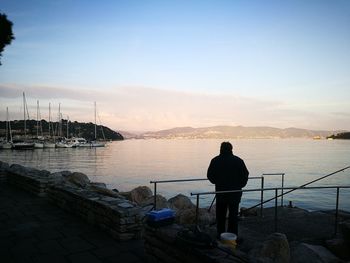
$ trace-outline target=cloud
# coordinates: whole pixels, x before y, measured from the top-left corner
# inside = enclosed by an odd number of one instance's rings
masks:
[[[52,102],[54,115],[57,116],[58,103],[60,102],[64,116],[69,115],[71,120],[86,121],[93,121],[94,112],[93,101],[97,101],[98,114],[103,124],[118,130],[128,130],[143,131],[165,129],[180,126],[202,127],[216,125],[272,126],[284,128],[293,126],[302,128],[325,129],[328,124],[336,125],[336,121],[331,119],[330,114],[321,114],[310,109],[296,107],[286,101],[279,101],[240,96],[235,94],[199,93],[130,86],[118,87],[107,89],[94,90],[77,87],[68,88],[41,86],[0,85],[1,104],[17,105],[17,117],[21,119],[18,108],[21,103],[22,90],[26,92],[28,104],[32,113],[36,112],[36,99],[40,100],[42,116],[48,116],[48,103]],[[328,129],[338,128],[349,129],[350,127],[336,126]],[[0,113],[1,117],[5,115]]]

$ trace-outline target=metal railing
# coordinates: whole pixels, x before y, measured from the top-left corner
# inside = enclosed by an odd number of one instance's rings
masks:
[[[185,179],[165,180],[160,180],[150,181],[151,184],[154,184],[154,204],[152,210],[156,210],[157,208],[157,184],[162,183],[180,183],[184,182],[203,181],[208,181],[208,179],[206,178],[197,178],[195,179]],[[255,179],[260,179],[261,181],[261,189],[264,189],[265,180],[265,176],[281,176],[281,188],[285,187],[284,186],[284,179],[285,173],[263,173],[262,176],[258,176],[248,177],[248,180]],[[260,197],[260,202],[258,206],[260,206],[260,214],[262,217],[263,213],[263,207],[264,201],[263,203],[264,196],[264,192],[265,191],[261,190]],[[209,208],[209,212],[215,200],[215,196]],[[283,206],[283,197],[281,201],[281,206]],[[247,208],[250,209],[252,208]]]
[[[225,191],[203,192],[195,193],[191,193],[191,196],[196,196],[196,215],[195,219],[196,225],[198,225],[199,207],[199,197],[202,195],[211,195],[240,192],[246,192],[269,191],[275,191],[275,197],[271,199],[267,200],[262,203],[268,202],[275,199],[274,225],[274,229],[276,233],[278,225],[278,214],[277,210],[278,204],[278,198],[292,191],[299,190],[322,189],[336,189],[336,198],[335,221],[335,226],[334,231],[337,235],[338,218],[339,210],[339,199],[340,189],[349,189],[350,186],[323,186],[309,187],[301,186],[299,187],[293,187],[275,188],[255,189],[237,190]],[[278,190],[290,190],[282,194],[278,194]]]
[[[287,194],[288,194],[300,188],[302,188],[313,183],[324,179],[337,173],[342,172],[350,168],[350,166],[348,166],[333,172],[321,177],[308,182],[296,188],[292,188],[292,189],[286,192],[282,192],[282,193],[279,197],[281,196],[282,197]],[[247,209],[248,210],[252,209],[256,207],[261,206],[261,203],[258,204],[253,206]],[[262,204],[266,203],[275,199],[274,197],[262,202]],[[286,189],[288,188],[283,188]]]
[[[210,181],[206,178],[199,178],[195,179],[185,179],[167,180],[162,180],[150,181],[151,184],[154,184],[154,204],[152,209],[155,210],[157,209],[157,184],[164,183],[180,183],[184,182],[203,181]],[[264,186],[264,177],[262,176],[259,176],[255,177],[248,177],[248,179],[260,179],[261,181],[261,187],[263,190]],[[263,191],[261,191],[261,212],[263,209]],[[215,199],[214,197],[212,205]]]
[[[262,176],[267,176],[265,175],[272,176],[281,176],[281,183],[282,193],[283,194],[284,183],[284,179],[285,173],[263,173]],[[283,195],[282,195],[281,200],[281,206],[285,205],[284,204]],[[262,192],[263,194],[263,191]]]

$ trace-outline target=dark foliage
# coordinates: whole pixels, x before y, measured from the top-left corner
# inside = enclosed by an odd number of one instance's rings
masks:
[[[339,133],[335,135],[330,136],[327,138],[340,139],[350,139],[350,132],[346,132],[342,133]]]
[[[6,15],[0,13],[0,58],[1,58],[3,50],[4,50],[5,46],[11,44],[11,41],[15,39],[12,31],[12,27],[13,23],[12,22],[8,20]],[[1,66],[1,62],[0,60],[0,64]]]

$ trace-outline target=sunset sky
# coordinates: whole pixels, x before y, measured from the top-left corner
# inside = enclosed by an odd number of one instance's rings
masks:
[[[36,119],[36,100],[40,101],[41,116],[48,119],[48,103],[52,104],[53,115],[57,116],[58,103],[61,103],[63,116],[77,121],[93,121],[94,111],[93,102],[96,101],[102,123],[117,130],[141,131],[165,129],[180,126],[202,127],[216,125],[270,126],[282,128],[291,127],[332,130],[341,129],[350,130],[350,1],[345,0],[291,1],[179,1],[123,0],[118,1],[40,0],[0,0],[0,12],[5,13],[14,24],[13,30],[16,38],[2,53],[0,71],[0,119],[4,120],[7,105],[12,119],[21,118],[21,95],[25,91],[31,117]]]

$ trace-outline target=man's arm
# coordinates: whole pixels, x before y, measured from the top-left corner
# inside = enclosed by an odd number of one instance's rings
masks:
[[[207,177],[212,184],[213,184],[217,183],[215,181],[215,176],[214,167],[213,160],[211,160],[210,164],[207,171]]]
[[[241,172],[242,178],[241,176],[242,180],[242,186],[241,186],[242,188],[245,187],[248,181],[248,178],[249,172],[243,160],[242,161],[242,165]]]

